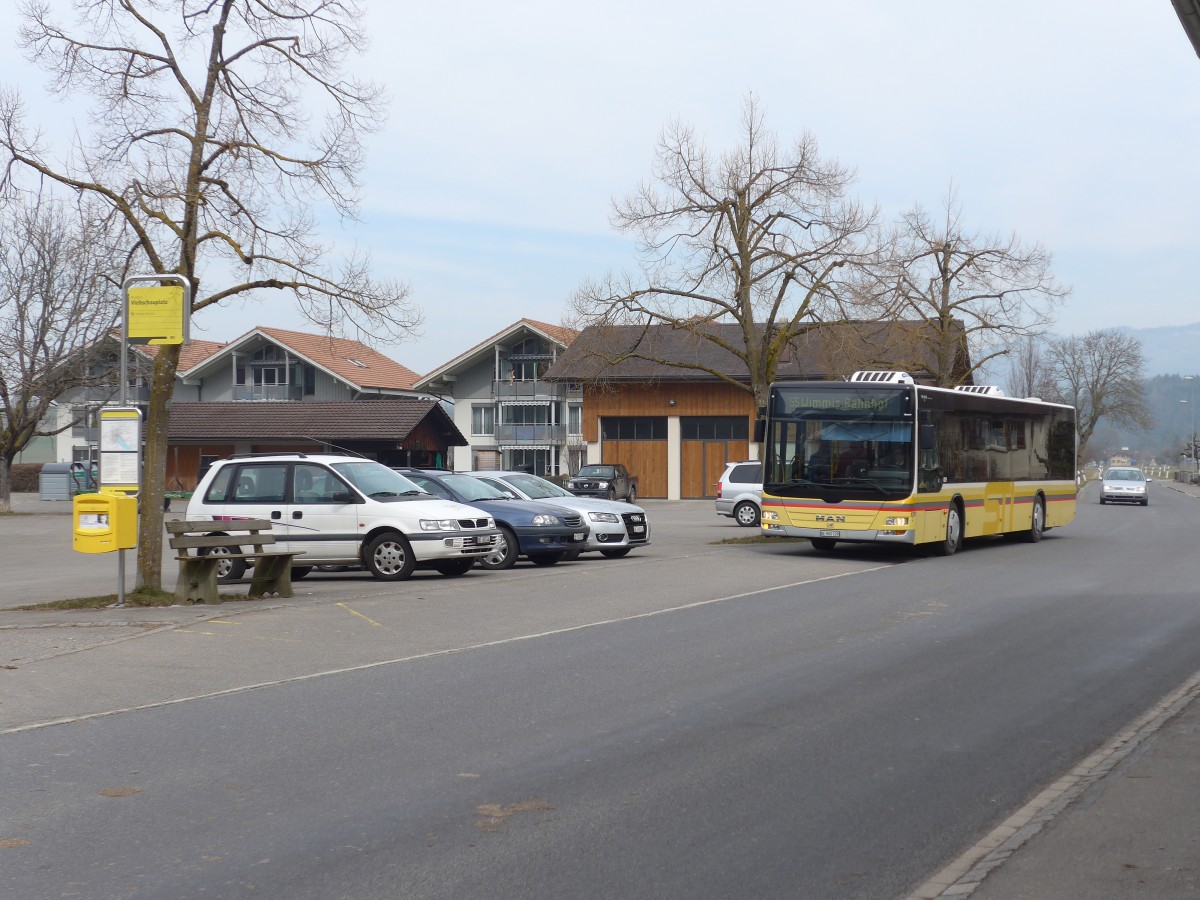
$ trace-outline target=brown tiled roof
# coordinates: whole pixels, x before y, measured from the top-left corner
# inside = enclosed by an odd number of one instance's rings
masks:
[[[745,363],[727,349],[686,329],[666,325],[593,326],[586,328],[545,373],[546,381],[718,381],[709,370],[722,371],[737,380],[750,381]],[[777,379],[823,379],[844,377],[859,369],[895,369],[908,371],[920,381],[934,367],[929,343],[932,326],[922,322],[854,322],[817,326],[793,339],[778,363]],[[713,323],[705,326],[707,332],[736,348],[745,345],[741,330],[736,324]],[[960,340],[958,372],[968,369],[965,341]],[[635,355],[620,359],[627,352]]]
[[[506,335],[523,325],[541,332],[564,347],[568,347],[580,333],[572,329],[527,318],[522,318],[473,346],[419,379],[417,383],[424,384],[430,381],[433,377],[452,370],[461,363],[468,360],[480,351],[493,345]]]
[[[554,325],[527,318],[523,318],[519,321],[541,330],[565,346],[569,346],[578,335],[577,330],[558,325]]]
[[[448,446],[464,446],[468,443],[436,400],[415,398],[393,398],[377,400],[326,402],[249,401],[241,402],[176,402],[171,407],[169,435],[171,441],[212,440],[317,440],[330,442],[372,440],[403,440],[424,420],[446,437]]]
[[[199,364],[212,355],[226,346],[220,342],[193,339],[181,347],[180,358],[177,368],[177,372],[183,372]],[[146,344],[144,345],[132,345],[132,349],[148,359],[155,359],[161,346]]]
[[[352,384],[364,389],[377,388],[400,390],[409,390],[418,379],[417,373],[358,341],[259,326],[256,330],[314,363],[332,372]]]

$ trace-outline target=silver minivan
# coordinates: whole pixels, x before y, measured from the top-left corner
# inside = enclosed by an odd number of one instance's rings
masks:
[[[717,514],[734,518],[739,525],[746,527],[759,526],[761,517],[762,470],[761,461],[728,462],[717,486],[715,505]]]

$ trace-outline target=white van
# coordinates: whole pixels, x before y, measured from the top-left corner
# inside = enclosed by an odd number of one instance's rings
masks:
[[[387,466],[363,458],[329,454],[279,453],[237,456],[215,462],[201,480],[186,509],[187,520],[214,520],[213,534],[221,534],[220,522],[241,519],[269,519],[278,549],[299,554],[293,563],[292,578],[304,577],[316,565],[363,565],[379,580],[407,579],[417,566],[430,567],[447,576],[465,575],[479,558],[492,552],[501,535],[492,517],[484,511],[433,496]],[[245,561],[231,558],[219,567],[218,580],[238,579],[245,571]],[[240,552],[237,546],[208,551],[226,555]]]

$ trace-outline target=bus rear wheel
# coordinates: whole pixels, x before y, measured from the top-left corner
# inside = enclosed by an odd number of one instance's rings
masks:
[[[830,551],[835,548],[836,542],[834,539],[826,538],[810,538],[810,543],[815,549],[823,551]]]
[[[961,547],[963,531],[961,511],[957,503],[952,503],[947,511],[946,530],[945,538],[933,545],[933,552],[939,556],[951,556]]]

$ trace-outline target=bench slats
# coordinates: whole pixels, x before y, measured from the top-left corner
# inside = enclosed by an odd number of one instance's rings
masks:
[[[273,534],[247,535],[213,535],[206,534],[190,536],[178,536],[169,538],[169,546],[173,549],[202,548],[221,546],[253,546],[260,547],[276,543],[276,538]]]
[[[236,532],[251,532],[270,531],[273,525],[269,520],[255,519],[230,519],[228,520],[192,520],[164,521],[164,527],[171,534],[205,533],[217,530]]]

